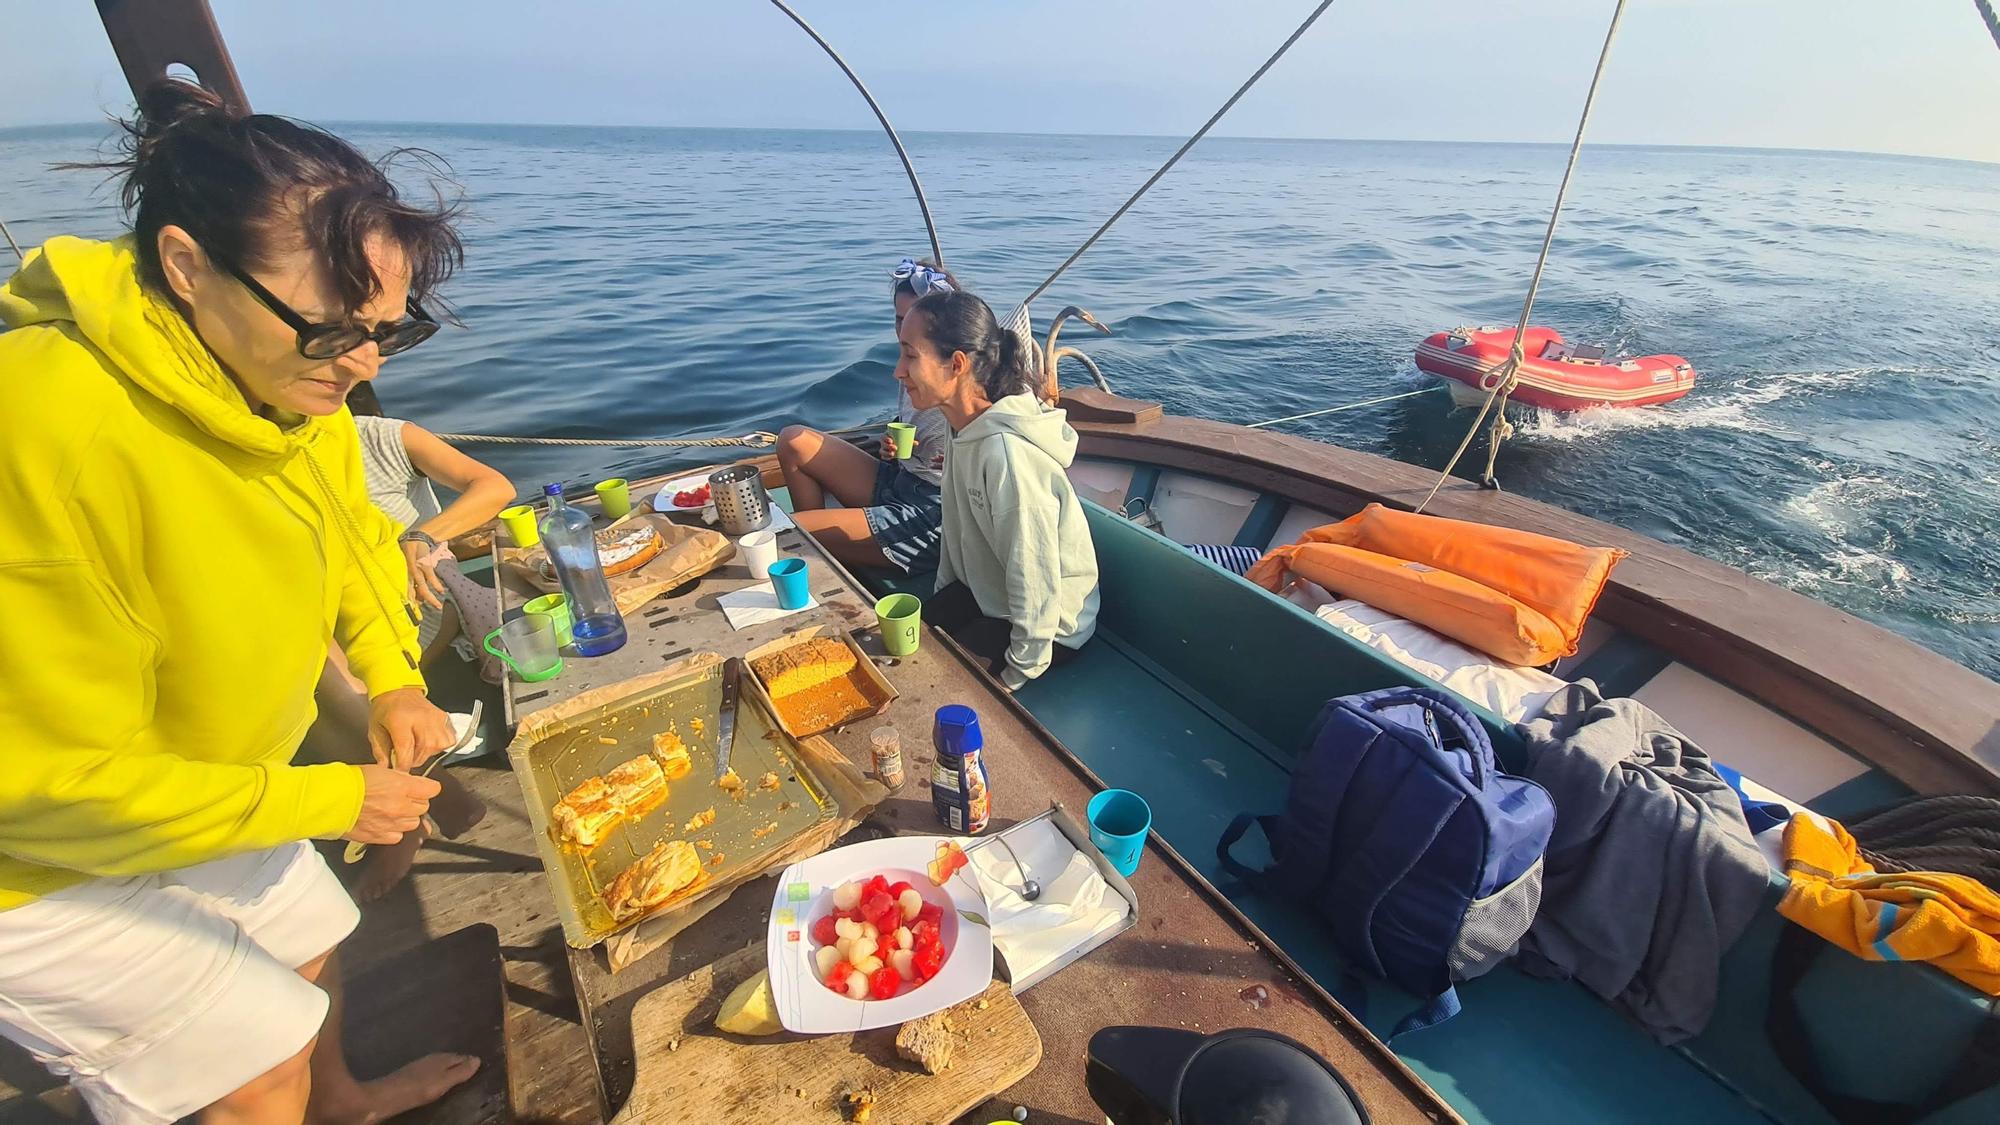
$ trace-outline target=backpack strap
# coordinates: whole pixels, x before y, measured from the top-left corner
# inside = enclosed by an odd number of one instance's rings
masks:
[[[1975,1030],[1952,1068],[1922,1099],[1912,1103],[1891,1103],[1839,1093],[1828,1083],[1811,1044],[1806,1021],[1798,1003],[1797,990],[1815,961],[1831,945],[1803,926],[1785,922],[1773,958],[1766,1032],[1776,1056],[1796,1081],[1841,1125],[1910,1125],[1962,1099],[2000,1083],[2000,1015],[1990,1013]]]
[[[1331,919],[1342,947],[1365,955],[1363,968],[1380,978],[1386,975],[1371,937],[1372,920],[1382,900],[1405,878],[1427,852],[1464,801],[1464,794],[1452,789],[1444,801],[1404,801],[1405,792],[1417,787],[1444,785],[1441,778],[1425,768],[1407,770],[1398,781],[1396,793],[1382,803],[1383,813],[1350,851],[1326,885],[1330,900],[1347,904]],[[1399,810],[1430,806],[1431,815],[1420,819],[1399,815]]]
[[[1218,859],[1225,872],[1249,884],[1256,885],[1265,873],[1251,869],[1238,861],[1231,855],[1230,849],[1245,834],[1252,823],[1258,824],[1275,847],[1278,817],[1271,815],[1260,815],[1243,812],[1234,818],[1219,839],[1216,850]]]
[[[1446,989],[1403,1018],[1390,1032],[1385,1041],[1392,1041],[1405,1034],[1434,1026],[1452,1018],[1463,1009],[1454,986]]]

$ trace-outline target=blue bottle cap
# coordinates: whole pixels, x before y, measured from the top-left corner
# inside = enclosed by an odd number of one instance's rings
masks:
[[[545,485],[543,490],[545,495],[553,497],[558,497],[562,495],[563,491],[563,486],[560,482],[550,483]]]
[[[939,707],[935,714],[934,741],[940,753],[960,754],[983,748],[983,739],[979,719],[973,708],[959,703]]]

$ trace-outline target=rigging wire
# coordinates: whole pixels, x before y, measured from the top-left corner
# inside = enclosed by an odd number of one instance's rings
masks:
[[[1493,468],[1498,449],[1511,429],[1506,420],[1506,403],[1516,385],[1518,370],[1524,359],[1524,338],[1572,177],[1577,165],[1591,113],[1627,1],[1617,0],[1582,108],[1570,150],[1517,324],[1509,355],[1499,368],[1483,377],[1481,383],[1488,394],[1470,428],[1423,501],[1413,510],[1421,514],[1449,479],[1452,470],[1469,447],[1486,415],[1498,404],[1489,435],[1488,459],[1481,485],[1497,489]]]
[[[1027,310],[1034,300],[1046,292],[1063,273],[1078,260],[1157,182],[1183,158],[1220,120],[1289,50],[1332,4],[1333,0],[1322,0],[1277,49],[1260,65],[1187,141],[1182,144],[1126,201],[1059,266],[1022,301],[1009,319],[1008,327],[1023,332],[1027,332]]]
[[[1996,46],[2000,48],[2000,14],[1996,14],[1996,10],[1990,0],[1973,0],[1983,18]]]
[[[0,236],[4,236],[5,240],[16,256],[19,261],[25,263],[25,255],[21,247],[16,241],[8,228],[4,219],[0,219]]]
[[[1369,399],[1339,406],[1247,424],[1244,428],[1253,429],[1343,412],[1432,393],[1448,389],[1442,383],[1412,391]]]
[[[930,207],[914,166],[902,141],[880,105],[853,69],[829,42],[783,0],[770,0],[773,4],[803,30],[839,67],[867,103],[890,140],[901,163],[922,214],[933,256],[932,261],[941,268],[945,266],[945,260]]]

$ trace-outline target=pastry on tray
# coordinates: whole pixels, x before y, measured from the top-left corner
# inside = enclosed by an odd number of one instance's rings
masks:
[[[815,637],[751,661],[752,668],[765,685],[774,701],[845,676],[856,668],[857,662],[852,650],[838,639]]]
[[[658,555],[664,548],[664,542],[658,530],[643,520],[601,530],[595,536],[601,566],[606,577],[623,574],[641,567]]]
[[[651,753],[667,780],[672,781],[687,776],[692,770],[691,758],[687,747],[676,733],[669,731],[654,735]]]
[[[660,765],[650,755],[640,755],[616,766],[605,774],[604,778],[612,793],[613,798],[626,816],[639,817],[664,802],[670,793],[667,781]]]
[[[678,894],[697,885],[705,876],[699,856],[693,845],[683,840],[662,841],[650,852],[619,874],[605,891],[605,902],[614,919],[621,923],[644,915],[665,905]]]
[[[648,523],[640,521],[598,531],[595,535],[600,564],[605,575],[611,577],[626,574],[643,566],[664,551],[665,542],[659,531]],[[552,562],[544,549],[534,559],[534,568],[544,582],[553,583],[558,581]]]
[[[622,818],[624,813],[606,780],[600,777],[591,777],[582,782],[553,806],[550,814],[558,837],[563,843],[584,849],[595,847]]]

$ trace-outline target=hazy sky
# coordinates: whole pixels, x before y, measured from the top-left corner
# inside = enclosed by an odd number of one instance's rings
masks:
[[[871,127],[865,108],[807,39],[764,0],[340,0],[211,0],[256,107],[315,120],[817,127]],[[2000,55],[1969,0],[1631,0],[1590,136],[1608,142],[1837,148],[2000,160]],[[1311,9],[1308,0],[980,0],[894,4],[881,0],[798,0],[799,9],[847,54],[902,129],[1186,134]],[[1234,135],[1525,141],[1567,140],[1612,6],[1609,0],[1341,0],[1219,129]],[[16,0],[3,17],[9,93],[0,102],[0,126],[88,121],[128,99],[93,7],[86,0]]]

